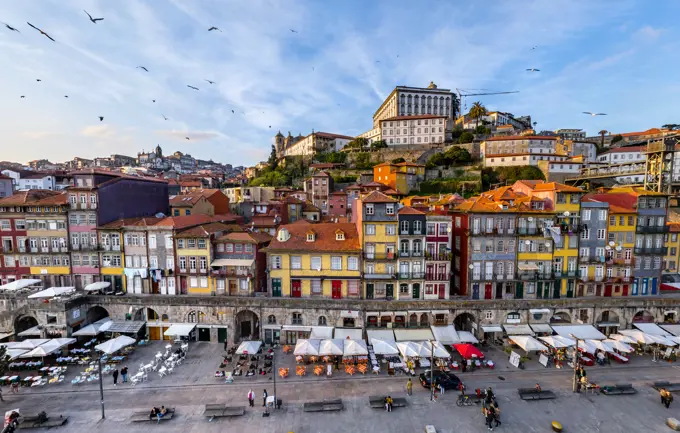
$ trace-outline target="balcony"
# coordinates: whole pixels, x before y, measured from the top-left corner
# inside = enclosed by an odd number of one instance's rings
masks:
[[[582,256],[580,257],[579,258],[579,262],[582,263],[586,263],[601,264],[605,263],[605,257],[601,256]]]
[[[49,253],[49,247],[41,247],[40,250],[41,253]]]
[[[548,272],[528,271],[520,271],[518,274],[518,278],[523,281],[544,280],[552,280],[555,278],[553,273],[549,271]]]
[[[395,274],[383,273],[365,273],[362,277],[366,280],[390,280],[395,279],[396,275]]]
[[[534,235],[539,234],[537,227],[518,227],[517,230],[518,235]]]
[[[60,252],[64,253],[68,252],[68,247],[60,247]]]
[[[447,273],[426,273],[425,276],[426,281],[449,281],[449,274]]]
[[[363,254],[364,259],[371,260],[391,260],[395,259],[397,253],[393,252],[364,252],[364,256]]]
[[[632,259],[616,258],[615,257],[612,261],[614,265],[631,265],[632,263]]]
[[[453,253],[435,253],[425,252],[425,256],[426,260],[435,261],[451,261],[453,257]]]
[[[647,234],[655,234],[666,233],[669,231],[669,227],[665,225],[663,226],[642,226],[638,225],[637,227],[636,225],[636,233]]]
[[[74,251],[79,251],[80,249],[80,245],[78,244],[72,244],[71,246],[71,250]]]
[[[401,250],[398,253],[400,258],[401,257],[409,257],[411,256],[411,252],[408,250]]]
[[[420,279],[421,281],[424,277],[426,275],[422,272],[401,272],[397,274],[397,278],[400,280]]]
[[[633,279],[633,277],[617,277],[611,276],[613,277],[607,277],[605,281],[608,283],[621,284],[627,284],[632,283]]]
[[[38,253],[38,248],[36,247],[31,247],[30,250],[31,253]]]
[[[253,274],[251,270],[236,269],[230,268],[224,269],[216,269],[218,270],[213,269],[211,272],[212,275],[218,277],[252,277]]]
[[[411,251],[411,256],[414,257],[422,257],[423,255],[423,251],[421,250],[415,250]]]
[[[568,270],[566,271],[553,271],[554,277],[554,278],[558,279],[571,278],[576,278],[578,274],[578,270]]]
[[[634,254],[641,255],[666,255],[668,251],[667,247],[654,248],[640,247],[635,247],[634,250]]]
[[[580,279],[585,282],[600,282],[604,281],[604,275],[582,275],[581,277],[580,275]]]

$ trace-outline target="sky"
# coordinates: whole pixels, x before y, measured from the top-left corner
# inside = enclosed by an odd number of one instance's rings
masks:
[[[53,162],[115,154],[136,155],[160,145],[166,154],[179,150],[198,158],[245,166],[267,159],[275,132],[307,135],[314,130],[354,136],[371,129],[373,113],[396,85],[425,86],[432,80],[441,88],[473,90],[520,91],[516,94],[463,98],[468,109],[478,99],[490,109],[532,116],[538,129],[583,128],[592,136],[602,129],[616,133],[642,130],[680,121],[680,55],[680,1],[508,0],[485,2],[425,0],[327,1],[301,0],[7,0],[0,3],[0,21],[18,29],[19,33],[0,26],[0,160],[24,162],[45,157]],[[27,21],[49,33],[55,43],[27,25]],[[92,24],[84,11],[105,19]],[[589,117],[583,111],[604,112],[607,116]],[[207,31],[213,25],[222,31]]]

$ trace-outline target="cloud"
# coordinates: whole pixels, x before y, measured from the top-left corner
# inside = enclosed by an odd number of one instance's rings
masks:
[[[102,125],[94,125],[88,126],[82,129],[80,133],[84,136],[92,138],[104,139],[108,139],[112,138],[117,135],[116,128],[110,125],[104,124]]]
[[[648,42],[657,40],[664,31],[663,29],[658,29],[648,25],[641,28],[633,34],[633,38],[639,40]]]
[[[635,53],[635,49],[628,49],[628,50],[606,57],[602,59],[589,64],[587,68],[592,71],[596,71],[602,69],[613,66],[617,64],[624,59],[631,56]]]
[[[52,138],[64,135],[64,132],[42,131],[29,131],[22,133],[22,136],[34,140],[39,140],[47,138]]]
[[[218,132],[214,131],[188,131],[166,130],[155,131],[156,134],[173,138],[178,139],[185,140],[187,136],[192,141],[205,141],[212,140],[217,138],[224,137],[224,135]]]

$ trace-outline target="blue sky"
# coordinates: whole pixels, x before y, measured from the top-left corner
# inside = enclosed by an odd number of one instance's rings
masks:
[[[200,0],[9,0],[0,2],[0,20],[20,30],[21,34],[0,27],[0,129],[2,136],[0,159],[24,162],[41,157],[56,161],[118,153],[132,155],[160,144],[167,153],[178,149],[193,156],[238,165],[251,165],[266,158],[276,131],[307,134],[313,130],[355,135],[369,129],[373,112],[395,85],[426,86],[431,79],[443,88],[519,90],[519,94],[478,98],[490,108],[533,117],[539,129],[582,128],[593,134],[602,129],[617,132],[641,130],[667,123],[680,123],[679,103],[680,1],[645,1],[543,0],[478,2],[460,1],[347,1],[339,2],[254,0],[245,1]],[[54,43],[26,25],[27,20],[55,38]],[[105,20],[92,25],[82,9]],[[581,111],[606,112],[608,116],[590,118]],[[217,26],[224,32],[207,32],[209,26]],[[531,67],[542,69],[539,73],[524,72]],[[147,66],[148,74],[135,66]]]

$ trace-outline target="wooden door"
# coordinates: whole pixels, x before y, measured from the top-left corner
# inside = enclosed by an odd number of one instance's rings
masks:
[[[492,299],[493,295],[492,294],[492,283],[485,283],[484,288],[485,292],[484,293],[484,299]]]
[[[161,328],[159,327],[147,327],[149,332],[149,339],[152,340],[161,340]]]
[[[414,283],[412,286],[412,298],[415,299],[420,299],[420,283]]]
[[[624,297],[628,295],[629,287],[629,285],[628,284],[624,284],[622,287],[622,296],[624,296]]]
[[[604,291],[604,296],[607,297],[611,297],[612,295],[612,285],[606,283]]]
[[[523,297],[523,288],[524,290],[523,284],[522,282],[518,282],[516,287],[516,291],[515,298],[518,299],[522,299]]]
[[[272,296],[275,297],[281,297],[281,280],[279,279],[272,279]]]
[[[291,283],[291,297],[295,297],[297,298],[301,297],[301,281],[299,280],[292,280]]]
[[[331,282],[332,294],[332,299],[341,299],[342,297],[342,281],[340,280],[332,280]]]
[[[444,284],[439,284],[439,299],[445,299],[446,297],[446,292],[445,287],[447,286]]]
[[[388,299],[394,297],[394,284],[390,283],[387,283],[386,286],[386,296]]]
[[[479,299],[479,284],[473,284],[472,289],[472,298],[475,299]]]
[[[373,299],[374,297],[374,284],[372,283],[366,283],[366,299]]]

